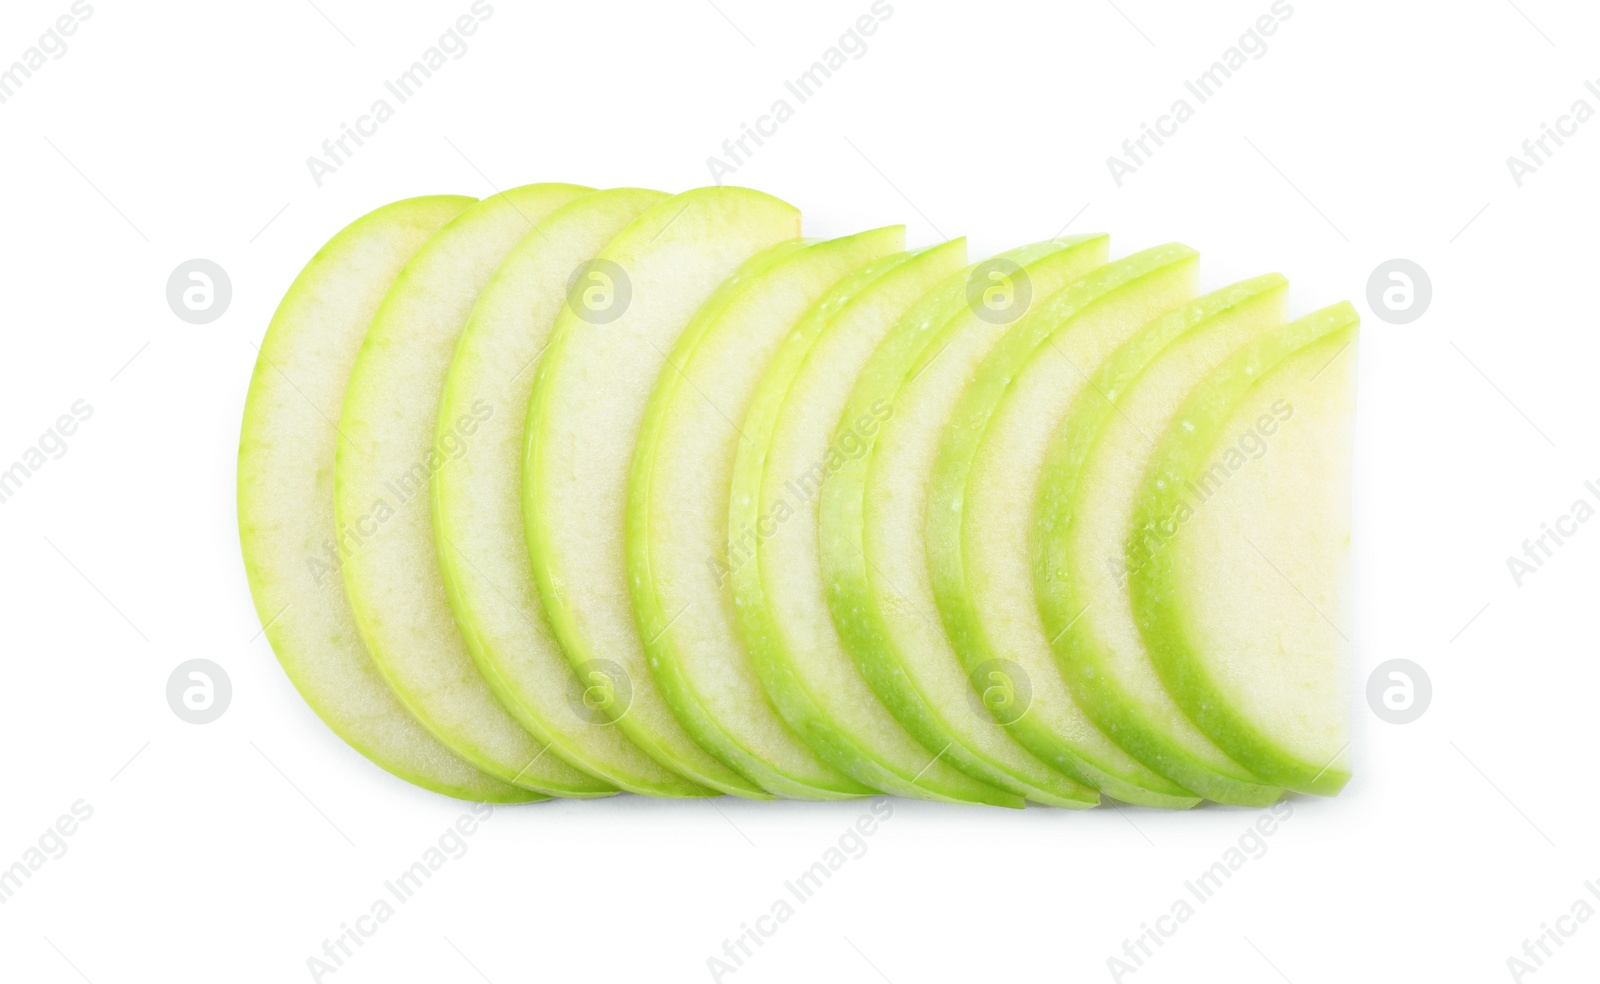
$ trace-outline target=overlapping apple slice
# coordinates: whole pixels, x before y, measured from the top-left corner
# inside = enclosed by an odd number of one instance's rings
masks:
[[[1198,800],[1188,790],[1143,766],[1110,740],[1081,709],[1055,661],[1033,597],[1032,520],[1051,435],[1077,400],[1105,407],[1106,396],[1090,384],[1090,377],[1125,338],[1150,336],[1146,322],[1192,295],[1198,257],[1186,247],[1175,245],[1144,251],[1096,270],[1026,315],[986,357],[949,416],[939,449],[927,448],[921,454],[937,453],[926,512],[927,553],[934,595],[952,648],[973,684],[992,696],[988,708],[1021,744],[1043,760],[1082,776],[1093,787],[1124,802],[1173,808],[1191,806]],[[935,666],[949,678],[946,658]],[[920,643],[923,651],[934,651],[932,639]],[[899,496],[916,502],[916,488]]]
[[[681,334],[656,385],[640,433],[631,476],[627,540],[634,608],[654,676],[679,720],[702,745],[729,766],[775,794],[791,798],[836,799],[873,792],[821,760],[783,721],[764,691],[738,636],[729,572],[728,504],[734,464],[741,442],[751,441],[739,427],[766,364],[803,316],[843,277],[904,247],[904,228],[897,225],[791,250],[699,311]]]
[[[740,447],[729,510],[730,560],[740,627],[767,692],[791,726],[825,759],[866,786],[913,797],[1020,807],[1021,798],[966,776],[906,732],[872,692],[840,641],[827,604],[827,583],[818,552],[821,491],[826,479],[865,451],[864,441],[881,425],[885,407],[846,411],[853,383],[885,338],[906,324],[904,339],[917,339],[950,321],[965,305],[964,241],[957,240],[919,252],[864,285],[844,285],[823,302],[779,350],[766,369],[742,426],[750,441]],[[1025,249],[1024,260],[1057,251],[1057,247]]]
[[[348,551],[360,545],[335,523],[333,476],[339,433],[336,423],[352,367],[374,315],[404,266],[431,237],[476,200],[457,196],[432,196],[395,202],[357,220],[326,243],[299,274],[281,302],[263,339],[244,411],[238,466],[238,518],[246,571],[263,629],[288,676],[311,708],[347,743],[383,768],[426,789],[466,799],[503,803],[543,799],[540,794],[503,782],[471,766],[426,730],[395,695],[361,640],[339,571]]]
[[[1349,528],[1349,487],[1357,313],[1341,303],[1284,326],[1239,350],[1193,391],[1163,435],[1137,495],[1127,554],[1134,612],[1147,647],[1168,691],[1202,733],[1252,773],[1292,789],[1326,795],[1338,792],[1349,778],[1342,597]]]
[[[772,794],[707,751],[674,716],[649,667],[645,647],[632,608],[624,538],[630,469],[650,396],[661,373],[677,371],[666,357],[702,304],[722,304],[749,277],[799,246],[799,212],[785,203],[759,192],[729,187],[691,190],[649,208],[601,250],[577,286],[577,299],[559,316],[550,348],[542,359],[529,408],[523,488],[524,520],[538,588],[556,635],[581,679],[601,696],[592,703],[656,760],[711,790],[764,799]]]
[[[436,445],[446,448],[458,440],[471,441],[471,452],[449,460],[432,477],[432,507],[441,565],[453,610],[479,671],[520,724],[561,757],[623,789],[656,796],[704,796],[710,791],[684,779],[641,751],[595,707],[589,681],[580,682],[550,630],[537,592],[523,529],[520,483],[528,406],[540,358],[550,342],[557,317],[568,301],[569,283],[618,232],[668,195],[642,189],[615,189],[587,194],[553,211],[516,245],[479,296],[456,349],[440,403]],[[468,438],[452,433],[457,420],[476,418],[476,432]],[[473,414],[478,406],[495,408],[491,415]],[[579,283],[577,297],[594,284]]]
[[[1037,600],[1058,659],[1081,706],[1108,735],[1144,765],[1197,794],[1224,803],[1259,806],[1276,800],[1282,791],[1228,757],[1199,731],[1164,686],[1136,624],[1129,590],[1127,561],[1135,507],[1157,438],[1173,425],[1183,401],[1236,350],[1283,324],[1286,287],[1281,277],[1266,277],[1212,293],[1147,325],[1103,364],[1069,411],[1053,438],[1038,501],[1034,547]]]
[[[338,426],[342,435],[336,462],[334,499],[339,530],[357,540],[341,567],[357,623],[368,649],[399,697],[434,734],[480,768],[506,781],[566,797],[614,794],[616,787],[573,766],[527,732],[502,706],[474,664],[446,596],[429,509],[429,480],[450,458],[472,453],[477,421],[519,409],[484,405],[440,425],[437,431],[455,440],[436,441],[436,412],[455,346],[479,293],[512,248],[550,211],[591,191],[575,185],[540,184],[509,190],[468,208],[431,238],[408,262],[375,315],[350,377]]]
[[[962,240],[906,253],[898,225],[827,241],[802,241],[797,210],[761,192],[716,186],[678,194],[540,183],[488,198],[420,197],[377,210],[337,234],[298,276],[272,320],[251,385],[239,447],[239,520],[248,576],[265,631],[296,688],[343,739],[393,773],[446,794],[500,803],[632,791],[656,796],[838,799],[880,792],[953,802],[1090,807],[1102,797],[1158,807],[1270,803],[1286,789],[1332,795],[1348,781],[1342,626],[1356,313],[1342,304],[1286,324],[1284,278],[1264,276],[1194,299],[1197,254],[1174,243],[1108,262],[1104,235],[1048,240],[968,266]]]
[[[891,707],[929,721],[943,740],[984,764],[1029,798],[1055,805],[1094,803],[1097,798],[1085,775],[1070,766],[1059,770],[1028,753],[981,703],[965,699],[975,684],[949,643],[937,607],[923,534],[930,520],[929,479],[963,391],[987,356],[997,359],[999,372],[1018,371],[1029,356],[1048,349],[1052,385],[1069,393],[1081,381],[1073,367],[1094,360],[1156,314],[1193,295],[1197,263],[1191,249],[1173,246],[1148,250],[1098,268],[1060,290],[1027,271],[1018,271],[1010,291],[1032,290],[1037,294],[1015,323],[994,315],[935,339],[903,383],[887,396],[895,410],[874,441],[862,488],[862,555],[853,571],[862,592],[852,601],[871,638],[857,659],[887,663],[892,668],[875,676],[896,689],[884,694]],[[1025,708],[1001,707],[1004,713],[1027,713]],[[977,681],[979,687],[1000,682],[991,678]],[[909,727],[918,727],[913,717],[903,716]]]

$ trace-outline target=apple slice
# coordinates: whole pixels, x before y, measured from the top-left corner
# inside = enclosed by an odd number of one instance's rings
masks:
[[[477,297],[506,254],[549,212],[591,190],[573,185],[539,184],[511,190],[474,205],[438,232],[407,264],[375,315],[352,372],[339,423],[342,438],[336,459],[335,498],[339,536],[348,542],[342,570],[358,626],[370,652],[402,700],[435,735],[480,768],[504,780],[555,795],[590,796],[615,792],[615,787],[570,765],[523,729],[501,705],[474,664],[447,599],[428,507],[428,481],[449,459],[473,453],[477,424],[497,414],[516,414],[521,408],[476,405],[439,429],[446,440],[435,443],[436,412],[453,350]]]
[[[1027,683],[1032,698],[1025,714],[1010,713],[1005,719],[1019,741],[1046,760],[1071,762],[1108,796],[1140,805],[1181,808],[1195,804],[1194,795],[1140,763],[1107,738],[1079,706],[1055,662],[1033,595],[1033,510],[1052,433],[1078,397],[1104,403],[1102,396],[1083,385],[1099,361],[1072,351],[1073,335],[1057,343],[1066,359],[1045,357],[1024,368],[1017,360],[1027,355],[997,350],[964,395],[935,474],[934,505],[930,508],[929,547],[941,609],[948,631],[969,672],[1014,674]],[[1164,335],[1145,326],[1126,344],[1129,349],[1165,344]],[[1186,321],[1163,319],[1154,323],[1181,327]],[[1279,281],[1255,283],[1258,290],[1271,290]]]
[[[1026,682],[1031,699],[1024,712],[1010,711],[1003,718],[1021,743],[1045,760],[1071,762],[1108,796],[1140,805],[1180,808],[1195,804],[1195,796],[1142,764],[1109,739],[1077,704],[1057,664],[1033,594],[1033,514],[1051,436],[1080,392],[1104,405],[1101,395],[1083,389],[1084,375],[1068,366],[1066,383],[1060,379],[1063,359],[1046,359],[1024,371],[1003,345],[986,363],[964,395],[950,428],[935,474],[928,537],[936,590],[949,634],[969,673],[1013,675]],[[1125,344],[1128,352],[1156,352],[1197,313],[1259,294],[1282,309],[1283,280],[1264,278],[1205,299],[1185,317],[1160,319]],[[1092,371],[1082,355],[1074,355],[1078,370]],[[1061,342],[1065,356],[1072,337]]]
[[[876,391],[858,386],[856,400],[882,399],[894,409],[873,441],[862,487],[861,531],[849,533],[862,547],[841,592],[856,624],[857,660],[882,666],[872,677],[885,701],[924,743],[949,744],[952,760],[970,772],[969,758],[994,775],[982,775],[1039,802],[1068,805],[1097,802],[1095,791],[1075,768],[1055,769],[1023,748],[983,702],[971,700],[976,683],[1008,718],[1024,710],[1014,677],[980,672],[974,680],[947,638],[936,601],[925,534],[930,520],[930,479],[950,422],[967,385],[987,357],[994,355],[1007,378],[1042,349],[1052,349],[1051,386],[1070,393],[1082,382],[1072,374],[1073,363],[1092,362],[1151,317],[1192,296],[1197,262],[1193,251],[1177,245],[1148,250],[1099,268],[1067,286],[1034,273],[1014,274],[1008,310],[978,310],[968,324],[958,322],[933,339],[904,382],[886,379]]]
[[[971,779],[905,733],[862,680],[839,641],[828,610],[818,550],[817,527],[819,493],[824,476],[862,448],[858,437],[841,447],[830,444],[854,380],[881,340],[904,318],[947,318],[965,292],[965,242],[958,239],[925,249],[840,284],[805,317],[767,365],[742,426],[747,439],[739,448],[729,509],[729,559],[740,630],[766,690],[788,722],[825,759],[866,786],[925,799],[1021,806],[1021,798]],[[859,422],[858,433],[875,431],[879,419],[870,416]]]
[[[1127,553],[1135,615],[1158,672],[1180,707],[1216,745],[1258,776],[1301,792],[1332,795],[1349,779],[1342,594],[1349,529],[1349,468],[1358,315],[1349,304],[1339,304],[1298,320],[1240,350],[1193,392],[1163,436],[1140,490]]]
[[[991,338],[1016,318],[1018,312],[1104,262],[1109,241],[1102,234],[1054,240],[1023,247],[969,268],[959,283],[949,283],[933,314],[918,311],[900,321],[862,368],[847,398],[830,444],[857,450],[825,477],[820,494],[819,551],[829,610],[838,638],[857,673],[857,684],[869,690],[860,703],[887,710],[900,727],[879,729],[868,740],[868,753],[888,762],[902,737],[934,752],[959,771],[1013,797],[1081,806],[1094,802],[1093,792],[1064,778],[1057,786],[1071,795],[1056,795],[1024,782],[955,739],[911,683],[895,660],[879,658],[886,643],[870,589],[864,538],[868,465],[881,428],[900,411],[892,401],[900,387],[942,356],[951,343],[963,348],[967,337]],[[972,713],[964,690],[959,705]]]
[[[448,597],[476,665],[502,703],[528,732],[564,759],[630,792],[676,797],[709,795],[710,791],[684,779],[649,757],[584,701],[585,690],[549,628],[537,592],[522,526],[521,467],[528,405],[540,357],[568,295],[568,280],[633,219],[668,195],[641,189],[615,189],[586,195],[553,211],[513,248],[479,296],[457,346],[440,403],[436,444],[444,448],[459,440],[450,429],[476,406],[507,408],[478,421],[470,453],[448,461],[432,477],[432,515]]]
[[[798,245],[799,214],[792,206],[757,191],[715,186],[686,192],[650,207],[601,251],[586,274],[592,285],[577,292],[557,320],[553,342],[541,362],[529,410],[523,489],[524,521],[539,590],[556,635],[579,674],[603,698],[595,702],[640,747],[662,764],[711,789],[756,799],[771,795],[703,749],[673,715],[651,672],[631,604],[625,542],[629,472],[647,406],[659,375],[678,371],[665,357],[703,303],[719,303],[739,286],[724,281],[753,274]]]
[[[338,432],[334,425],[352,366],[375,311],[408,260],[434,233],[475,201],[465,196],[432,196],[395,202],[365,215],[334,236],[303,268],[278,306],[261,345],[243,414],[237,484],[239,530],[247,575],[262,627],[287,675],[314,712],[345,742],[392,774],[430,790],[470,800],[506,803],[543,799],[539,794],[502,782],[472,767],[431,735],[395,696],[360,639],[338,570],[340,562],[333,506],[333,468]]]
[[[744,427],[755,446],[742,450],[730,512],[735,581],[742,627],[768,690],[788,720],[829,761],[869,786],[913,797],[1020,807],[1022,797],[973,778],[946,760],[943,746],[925,747],[882,704],[843,645],[829,608],[829,584],[822,563],[821,525],[827,481],[861,455],[887,412],[887,406],[847,408],[859,375],[875,365],[892,377],[930,336],[965,312],[970,271],[957,269],[964,258],[964,242],[958,240],[927,250],[870,284],[816,330],[815,342],[797,338],[770,365]],[[1037,244],[1005,255],[1011,262],[1091,266],[1104,255],[1104,248],[1089,242]]]
[[[1098,269],[1039,304],[988,349],[970,344],[961,364],[940,366],[946,355],[905,388],[895,405],[909,407],[881,436],[869,473],[869,489],[881,488],[876,501],[898,502],[922,521],[928,544],[921,555],[898,550],[893,539],[904,522],[890,512],[875,530],[870,496],[866,530],[875,592],[888,584],[910,589],[920,611],[937,611],[945,632],[938,637],[880,600],[891,655],[903,662],[924,692],[950,694],[934,703],[950,707],[963,686],[984,692],[978,716],[954,717],[951,725],[971,734],[975,725],[1004,725],[1010,737],[1042,761],[1122,801],[1169,808],[1192,807],[1197,797],[1137,763],[1100,732],[1077,706],[1055,663],[1032,601],[1031,513],[1049,435],[1098,363],[1149,318],[1192,296],[1198,257],[1189,248],[1174,244],[1142,252]],[[909,469],[932,475],[927,483],[913,486],[895,475]],[[939,422],[939,443],[926,430]]]
[[[1282,792],[1229,758],[1198,731],[1165,689],[1135,624],[1124,557],[1138,494],[1157,438],[1168,428],[1185,397],[1237,348],[1283,324],[1286,291],[1280,278],[1269,277],[1228,288],[1200,299],[1151,324],[1100,367],[1051,440],[1037,507],[1035,578],[1037,602],[1056,655],[1080,705],[1105,733],[1146,766],[1206,799],[1241,805],[1265,805]]]
[[[787,254],[696,314],[668,357],[674,371],[662,372],[645,415],[632,468],[627,542],[635,612],[655,679],[679,720],[704,748],[775,795],[801,799],[840,799],[874,792],[825,763],[787,726],[766,695],[738,635],[732,590],[728,582],[728,507],[734,462],[744,437],[739,427],[764,367],[808,310],[847,275],[904,247],[904,226],[893,226],[807,246]]]

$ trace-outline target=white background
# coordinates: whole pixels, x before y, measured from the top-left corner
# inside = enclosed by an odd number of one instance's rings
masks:
[[[1104,163],[1269,9],[1269,2],[893,3],[893,17],[732,179],[795,202],[814,236],[904,221],[914,244],[967,233],[975,257],[1061,231],[1109,230],[1116,255],[1177,238],[1201,250],[1206,287],[1276,268],[1290,277],[1296,314],[1348,297],[1363,311],[1351,677],[1355,778],[1338,800],[1294,799],[1292,819],[1131,979],[1141,981],[1509,980],[1506,961],[1600,877],[1595,835],[1597,524],[1589,524],[1518,588],[1505,563],[1600,477],[1595,422],[1598,119],[1587,124],[1519,189],[1504,161],[1577,100],[1600,71],[1593,6],[1542,0],[1411,3],[1298,0],[1261,58],[1250,62],[1119,189]],[[304,164],[469,7],[469,0],[95,3],[69,47],[0,107],[0,469],[10,465],[78,398],[95,414],[0,511],[0,868],[16,860],[78,799],[94,814],[0,911],[0,976],[13,981],[291,981],[465,810],[393,779],[344,746],[301,704],[258,632],[236,546],[233,470],[240,413],[257,343],[284,287],[321,242],[357,215],[395,198],[552,180],[679,190],[709,182],[706,160],[869,9],[867,0],[672,0],[606,4],[494,2],[494,17],[320,189]],[[503,809],[329,981],[711,980],[706,963],[866,811],[866,806],[619,799]],[[1106,962],[1250,828],[1254,811],[1007,811],[894,801],[893,819],[729,981],[1111,980]],[[193,256],[216,260],[232,275],[232,308],[210,326],[179,322],[163,297],[168,273]],[[233,706],[206,727],[180,722],[163,697],[168,673],[189,658],[215,659],[233,678]],[[1432,675],[1434,703],[1416,724],[1382,724],[1362,697],[1372,667],[1402,656]],[[1433,305],[1409,326],[1370,316],[1367,275],[1390,257],[1412,258],[1432,275]],[[33,44],[69,0],[9,0],[0,7],[0,68]],[[1600,960],[1599,920],[1581,926],[1536,979],[1591,980]]]

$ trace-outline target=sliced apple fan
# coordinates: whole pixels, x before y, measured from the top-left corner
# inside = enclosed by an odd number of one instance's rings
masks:
[[[899,225],[829,240],[801,240],[799,212],[767,194],[731,186],[665,193],[536,183],[479,201],[447,195],[404,200],[362,216],[321,248],[290,286],[267,330],[246,402],[238,468],[238,520],[246,570],[264,630],[293,685],[339,738],[399,778],[450,797],[504,803],[618,794],[832,800],[884,794],[1001,806],[1269,804],[1288,791],[1333,796],[1349,779],[1344,583],[1358,315],[1344,303],[1289,321],[1287,282],[1275,273],[1199,294],[1199,255],[1177,243],[1112,258],[1103,234],[1046,240],[970,264],[964,239],[907,251]]]

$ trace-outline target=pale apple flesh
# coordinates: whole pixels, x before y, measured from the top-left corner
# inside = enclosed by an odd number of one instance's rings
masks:
[[[929,331],[944,324],[965,295],[965,241],[955,240],[918,252],[856,290],[823,302],[832,312],[803,322],[768,364],[742,426],[750,441],[739,450],[729,508],[730,562],[740,630],[766,690],[789,724],[827,761],[865,785],[891,793],[927,799],[1021,807],[1021,798],[972,779],[920,744],[900,726],[867,686],[839,640],[827,603],[827,588],[818,553],[819,494],[826,475],[863,450],[862,440],[882,422],[879,414],[847,419],[848,440],[834,440],[855,378],[896,325],[908,321]]]
[[[449,600],[476,665],[501,702],[530,734],[551,746],[551,753],[625,790],[654,796],[705,796],[709,791],[678,776],[638,749],[619,728],[593,714],[584,703],[585,689],[549,628],[538,594],[523,532],[521,505],[521,468],[528,406],[539,360],[549,342],[558,313],[566,303],[570,278],[645,209],[669,197],[663,193],[639,189],[615,189],[584,195],[549,214],[512,249],[478,297],[455,351],[441,400],[435,442],[440,448],[470,441],[471,452],[449,460],[432,477],[432,516]],[[481,404],[506,410],[477,421],[472,436],[453,433],[453,424]]]
[[[1107,237],[1091,234],[1032,244],[968,268],[948,289],[935,313],[904,317],[864,365],[847,399],[835,444],[848,439],[847,422],[871,415],[882,418],[879,426],[860,435],[862,449],[825,478],[822,489],[819,522],[819,556],[827,586],[828,607],[837,634],[866,692],[860,702],[880,705],[900,727],[877,729],[868,753],[887,759],[898,741],[907,739],[933,752],[963,774],[1019,799],[1072,807],[1092,806],[1096,795],[1070,774],[1053,775],[1045,764],[1031,760],[988,722],[964,743],[909,676],[884,628],[884,597],[875,587],[866,533],[869,470],[884,430],[909,413],[897,404],[901,387],[944,365],[946,355],[958,366],[963,354],[1002,335],[1022,303],[1042,299],[1106,260]],[[962,724],[977,723],[965,680],[952,713],[966,716]],[[912,604],[891,587],[888,606],[904,612]],[[938,615],[926,606],[915,613],[937,625]],[[910,534],[921,550],[922,530],[916,525]],[[987,272],[998,260],[1008,265],[991,277]],[[998,315],[979,309],[996,300]]]
[[[627,736],[659,762],[695,782],[721,792],[766,799],[771,794],[703,748],[677,720],[655,680],[632,609],[625,541],[629,477],[638,435],[652,391],[679,336],[704,303],[747,262],[770,262],[762,253],[799,236],[799,214],[792,206],[759,192],[729,187],[691,190],[653,206],[620,233],[596,257],[625,276],[630,296],[624,310],[580,313],[571,303],[558,319],[553,342],[541,362],[529,409],[523,490],[524,522],[539,591],[556,636],[582,679],[602,681],[616,697],[607,710]]]
[[[1083,776],[1089,785],[1126,803],[1183,809],[1199,801],[1192,793],[1139,763],[1103,734],[1077,703],[1057,664],[1033,598],[1032,517],[1052,433],[1077,399],[1103,400],[1088,384],[1089,378],[1126,337],[1142,335],[1149,319],[1193,295],[1197,258],[1191,249],[1177,245],[1145,251],[1094,271],[1029,314],[987,356],[950,416],[937,453],[926,511],[927,552],[931,584],[952,651],[946,659],[985,681],[1001,678],[1018,696],[1016,706],[995,706],[995,716],[1020,743],[1042,759]],[[915,502],[915,488],[900,497]]]
[[[899,284],[908,298],[919,293],[920,284],[933,281],[964,262],[964,241],[955,240],[938,247],[894,254],[863,266],[836,282],[802,317],[778,344],[755,381],[739,428],[744,439],[736,446],[724,527],[726,535],[717,577],[731,595],[735,631],[759,686],[788,726],[821,759],[834,765],[856,789],[879,791],[854,777],[863,770],[849,768],[850,760],[836,755],[833,746],[814,741],[806,715],[793,712],[798,705],[789,683],[780,683],[772,648],[778,643],[762,594],[757,558],[764,540],[779,535],[795,506],[785,502],[769,515],[761,513],[760,489],[769,441],[790,382],[813,345],[837,318],[852,322],[876,310],[889,286]]]
[[[1192,294],[1193,252],[1181,247],[1158,248],[1103,266],[1078,277],[1028,267],[1008,289],[1033,294],[1025,309],[1021,294],[1000,300],[1014,306],[1001,317],[957,321],[929,345],[930,357],[889,395],[894,412],[875,437],[863,485],[862,541],[864,550],[865,604],[860,605],[877,642],[858,659],[873,659],[890,663],[893,672],[879,675],[897,691],[884,696],[893,709],[916,708],[916,716],[905,721],[912,729],[929,728],[997,775],[985,777],[1031,799],[1052,805],[1093,805],[1098,793],[1076,772],[1071,776],[1030,754],[1000,725],[987,705],[970,700],[975,682],[947,639],[932,583],[925,536],[930,518],[929,483],[948,426],[970,380],[990,355],[1014,367],[1040,346],[1080,341],[1089,354],[1143,323],[1152,314]],[[982,683],[991,699],[997,686],[1014,688],[1017,682],[1006,674],[987,673]],[[1008,694],[1002,709],[1019,707]],[[1077,381],[1070,376],[1061,381],[1069,391]]]
[[[716,186],[679,194],[541,183],[489,198],[413,198],[372,212],[333,237],[292,283],[263,340],[245,409],[237,477],[241,546],[263,632],[306,702],[344,741],[397,776],[453,797],[503,803],[616,794],[839,800],[881,792],[948,802],[1087,808],[1106,798],[1155,807],[1268,804],[1288,790],[1332,796],[1350,777],[1344,624],[1357,314],[1342,304],[1286,324],[1284,279],[1263,276],[1194,300],[1195,254],[1175,243],[1107,264],[1105,236],[1049,240],[967,267],[963,240],[905,253],[901,226],[825,241],[801,240],[797,210],[761,192]]]
[[[904,373],[904,364],[966,307],[966,271],[951,269],[960,261],[959,242],[926,252],[865,290],[805,349],[783,354],[770,367],[746,429],[765,450],[765,462],[753,454],[741,456],[729,525],[736,530],[757,530],[749,561],[733,569],[742,624],[769,691],[792,725],[836,765],[866,784],[912,797],[1019,805],[1022,797],[972,778],[945,760],[945,746],[926,747],[889,713],[843,645],[829,605],[829,580],[819,561],[823,494],[829,481],[861,457],[882,420],[882,406],[849,406],[853,381],[877,359],[885,373]],[[1016,259],[1025,263],[1060,251],[1061,243],[1016,250]],[[762,533],[762,524],[777,525],[770,534]]]
[[[479,293],[507,254],[545,214],[591,190],[573,185],[545,184],[513,189],[474,205],[439,231],[407,264],[377,312],[352,371],[339,422],[341,437],[335,471],[335,507],[339,528],[356,539],[341,569],[362,638],[391,686],[424,725],[469,761],[503,780],[560,796],[589,796],[613,794],[616,787],[572,766],[527,732],[500,703],[474,664],[446,595],[429,508],[429,478],[453,456],[471,453],[476,422],[521,408],[476,406],[443,426],[458,439],[446,445],[435,444],[438,403],[455,346]]]
[[[338,439],[337,418],[351,370],[372,318],[400,271],[425,242],[476,200],[457,196],[434,196],[394,202],[357,220],[330,240],[297,276],[279,306],[262,342],[244,413],[238,464],[238,520],[247,576],[264,631],[288,677],[313,711],[344,741],[389,772],[426,789],[472,801],[506,803],[544,799],[540,794],[503,782],[472,766],[424,728],[394,693],[361,641],[338,569],[342,559],[333,506],[333,467]]]
[[[698,313],[668,358],[673,369],[661,374],[641,431],[632,473],[628,541],[635,611],[657,681],[680,721],[706,749],[777,796],[804,799],[839,799],[873,792],[824,762],[789,728],[766,695],[738,635],[728,571],[728,506],[734,463],[745,436],[736,422],[744,418],[764,366],[809,310],[855,270],[897,252],[904,246],[904,226],[894,226],[807,246],[789,253],[751,278],[724,305]]]
[[[1239,352],[1194,392],[1164,436],[1142,489],[1128,549],[1133,601],[1143,637],[1167,687],[1200,730],[1239,763],[1269,781],[1303,792],[1332,795],[1349,779],[1343,588],[1349,537],[1349,477],[1358,315],[1346,303],[1296,321]]]
[[[1282,791],[1227,757],[1195,727],[1164,686],[1134,621],[1125,556],[1137,496],[1158,436],[1173,422],[1184,399],[1236,350],[1282,324],[1286,290],[1276,279],[1228,288],[1172,312],[1116,354],[1093,380],[1094,396],[1079,400],[1062,424],[1052,445],[1038,507],[1036,582],[1038,602],[1059,661],[1081,706],[1112,739],[1151,769],[1205,798],[1237,805],[1261,805],[1276,800]]]

